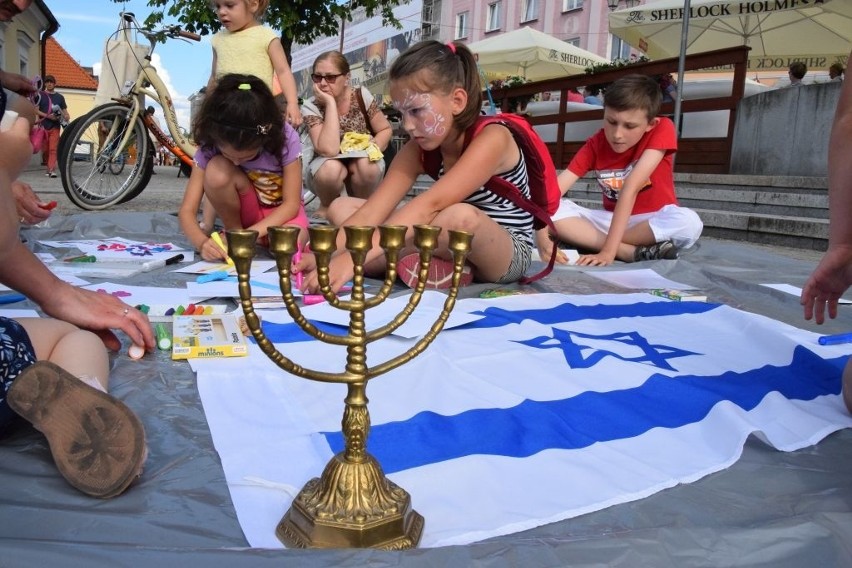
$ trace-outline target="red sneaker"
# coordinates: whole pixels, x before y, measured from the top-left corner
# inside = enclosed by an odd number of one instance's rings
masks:
[[[453,262],[445,259],[433,256],[429,267],[426,285],[426,289],[449,289],[452,283],[453,269]],[[398,276],[403,283],[412,289],[418,285],[418,275],[420,263],[420,253],[413,253],[400,258],[397,264]],[[472,271],[470,265],[465,265],[460,278],[459,287],[468,286],[473,280]]]

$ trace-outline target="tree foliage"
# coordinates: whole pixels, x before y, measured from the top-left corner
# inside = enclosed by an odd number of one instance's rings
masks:
[[[326,0],[271,0],[263,22],[281,34],[288,52],[291,43],[308,44],[321,37],[338,35],[340,27],[341,19],[352,22],[352,13],[360,7],[365,10],[367,17],[382,16],[383,24],[399,27],[399,23],[393,16],[393,8],[407,0],[352,0],[348,3],[338,3]],[[154,11],[145,19],[145,25],[154,27],[167,17],[177,20],[185,30],[204,35],[218,31],[221,27],[209,0],[148,0],[148,4]]]

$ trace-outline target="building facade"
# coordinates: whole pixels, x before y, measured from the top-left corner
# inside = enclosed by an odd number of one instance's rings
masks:
[[[630,56],[630,48],[608,32],[608,16],[610,9],[606,0],[424,0],[423,15],[423,36],[445,42],[455,40],[471,43],[496,35],[528,26],[608,59],[613,59]]]

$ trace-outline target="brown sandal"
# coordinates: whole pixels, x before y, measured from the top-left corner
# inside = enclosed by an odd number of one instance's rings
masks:
[[[60,472],[72,486],[93,497],[110,498],[122,493],[140,474],[147,454],[144,430],[140,420],[123,402],[84,383],[60,367],[47,361],[39,361],[28,368],[14,381],[8,391],[7,401],[10,407],[45,435],[56,465]]]

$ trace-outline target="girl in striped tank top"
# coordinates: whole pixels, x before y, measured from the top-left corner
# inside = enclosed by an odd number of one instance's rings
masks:
[[[411,138],[393,160],[382,182],[367,200],[342,196],[333,202],[328,211],[329,222],[338,225],[371,225],[390,224],[408,226],[407,245],[398,264],[399,277],[408,286],[416,285],[419,256],[412,243],[414,224],[429,224],[443,228],[429,274],[428,287],[445,288],[449,286],[452,267],[447,230],[461,230],[474,234],[463,283],[478,282],[509,283],[519,280],[530,265],[533,241],[532,216],[482,186],[494,175],[505,177],[529,196],[527,171],[523,155],[508,128],[499,124],[489,124],[464,147],[465,131],[477,120],[482,108],[482,88],[474,56],[464,44],[423,41],[410,48],[394,61],[389,73],[391,97],[395,108],[401,113],[403,126]],[[422,160],[422,151],[440,150],[442,161],[441,176],[427,190],[404,202],[416,179],[425,173]],[[344,248],[342,232],[338,252],[332,259],[330,267],[331,286],[336,290],[353,277],[352,259]],[[303,292],[314,293],[319,289],[312,255],[305,255],[293,270],[304,270]],[[381,277],[385,268],[385,260],[376,235],[373,248],[367,256],[366,274]]]

